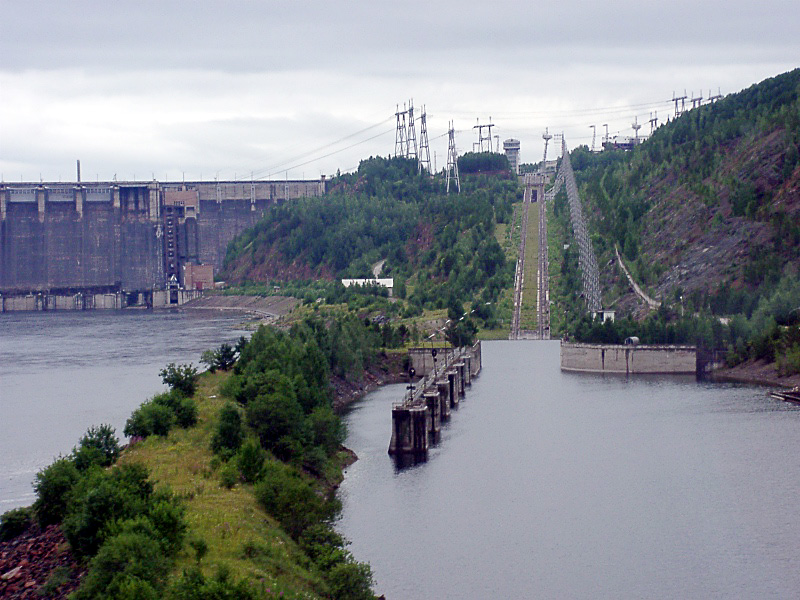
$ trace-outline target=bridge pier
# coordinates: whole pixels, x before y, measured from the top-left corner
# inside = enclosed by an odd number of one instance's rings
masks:
[[[436,385],[439,393],[440,409],[440,420],[443,421],[449,420],[451,403],[450,398],[450,385],[448,379],[438,379]]]

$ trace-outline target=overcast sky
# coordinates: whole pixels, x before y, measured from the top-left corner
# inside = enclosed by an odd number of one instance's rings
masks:
[[[523,162],[542,160],[542,130],[565,133],[569,147],[591,143],[591,124],[597,125],[598,144],[606,122],[612,134],[631,135],[634,117],[648,133],[650,113],[657,111],[660,122],[673,113],[672,93],[732,93],[764,79],[800,66],[800,8],[796,0],[705,2],[701,0],[600,1],[385,1],[381,0],[189,1],[0,0],[0,172],[5,181],[76,180],[76,158],[81,160],[83,179],[156,179],[313,178],[355,168],[361,158],[394,153],[396,106],[413,99],[417,116],[426,105],[431,151],[440,170],[446,163],[448,121],[454,120],[458,153],[471,150],[477,138],[473,125],[494,122],[493,136],[520,139]]]

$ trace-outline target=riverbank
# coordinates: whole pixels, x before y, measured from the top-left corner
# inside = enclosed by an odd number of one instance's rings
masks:
[[[750,360],[735,366],[715,370],[710,377],[715,381],[729,381],[790,388],[800,385],[800,374],[785,376],[779,376],[775,362],[768,363],[763,360]]]
[[[268,322],[272,322],[285,315],[291,313],[300,302],[297,298],[286,296],[257,296],[235,295],[209,294],[185,303],[181,308],[191,310],[204,311],[235,312],[253,315]]]

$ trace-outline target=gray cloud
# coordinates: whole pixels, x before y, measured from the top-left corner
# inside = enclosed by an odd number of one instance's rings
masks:
[[[291,177],[354,167],[361,157],[393,151],[392,132],[368,141],[380,129],[332,146],[328,144],[391,117],[395,105],[413,97],[418,105],[427,103],[432,149],[444,156],[447,142],[440,137],[449,119],[457,119],[459,148],[470,149],[474,119],[492,116],[500,136],[523,139],[523,160],[538,160],[544,126],[565,131],[573,144],[589,139],[588,124],[608,122],[619,132],[654,109],[664,118],[670,107],[662,102],[681,89],[734,91],[793,67],[800,52],[800,15],[795,1],[665,2],[486,2],[356,0],[340,3],[313,1],[170,1],[125,3],[82,0],[38,2],[7,0],[0,9],[0,165],[5,178],[54,177],[72,171],[75,157],[94,166],[102,178],[115,172],[208,175],[221,171],[226,178],[249,170],[266,172],[279,163],[284,169],[308,159],[288,160],[324,146],[319,156],[364,139],[362,144],[298,169]]]

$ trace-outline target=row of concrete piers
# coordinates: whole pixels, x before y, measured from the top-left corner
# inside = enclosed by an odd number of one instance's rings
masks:
[[[416,384],[409,384],[409,392],[403,401],[392,405],[392,435],[388,454],[398,457],[411,457],[416,461],[425,459],[430,445],[435,444],[439,441],[442,423],[450,419],[451,411],[458,408],[459,403],[465,396],[467,388],[471,386],[472,379],[477,376],[481,368],[481,347],[478,341],[474,346],[457,349],[412,349],[409,353],[411,360],[410,374],[421,377]],[[443,355],[440,360],[436,360],[439,353]]]

